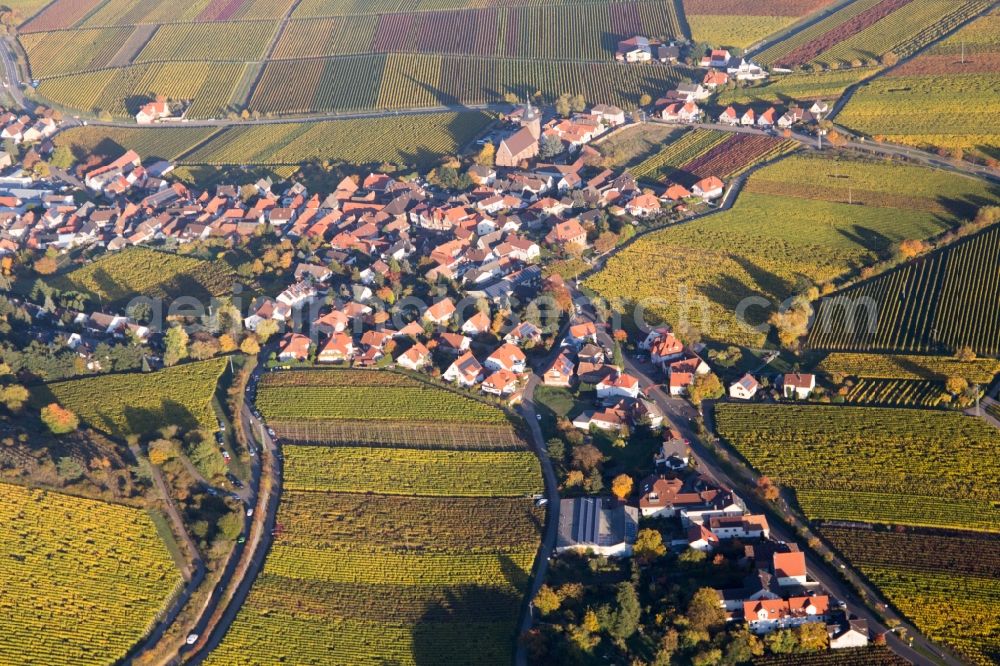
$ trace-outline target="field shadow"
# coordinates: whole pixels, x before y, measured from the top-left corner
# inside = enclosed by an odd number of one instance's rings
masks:
[[[158,409],[131,407],[125,407],[123,415],[127,430],[132,434],[144,435],[156,431],[165,426],[176,425],[182,430],[187,431],[198,429],[200,425],[189,409],[184,405],[172,400],[164,399]]]
[[[470,586],[457,587],[447,590],[442,597],[429,604],[414,625],[412,633],[412,657],[416,666],[437,666],[445,662],[473,666],[477,664],[510,662],[514,651],[516,636],[516,626],[522,599],[509,587]],[[519,567],[511,562],[511,566],[519,571]]]

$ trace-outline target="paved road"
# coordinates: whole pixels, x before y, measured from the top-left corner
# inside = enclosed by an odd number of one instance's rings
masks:
[[[235,589],[226,604],[222,615],[206,635],[205,630],[209,616],[205,617],[195,632],[202,634],[193,654],[186,657],[188,664],[200,664],[221,641],[239,612],[264,564],[265,559],[273,541],[277,512],[282,486],[282,461],[279,448],[263,427],[263,423],[254,417],[248,405],[244,405],[240,416],[244,431],[257,450],[257,461],[263,456],[269,456],[269,462],[271,490],[266,499],[266,506],[259,506],[264,496],[258,496],[256,513],[262,512],[263,516],[255,515],[254,520],[262,521],[259,529],[250,531],[250,518],[245,525],[244,534],[251,534],[245,546],[250,554],[249,561],[240,562],[239,568],[245,567],[237,580],[234,573],[228,577],[224,576],[217,589]],[[259,488],[263,479],[259,478],[262,467],[258,464],[255,468],[255,487]],[[255,372],[255,377],[260,371],[259,367]]]
[[[533,397],[534,391],[540,381],[539,375],[533,372],[524,388],[522,401],[519,410],[526,421],[531,432],[532,444],[542,466],[547,504],[546,524],[542,544],[537,554],[530,587],[526,594],[528,602],[526,611],[522,615],[519,636],[530,630],[534,619],[532,601],[545,581],[547,573],[549,561],[555,547],[558,527],[560,503],[557,479],[538,420]],[[517,666],[523,666],[527,664],[526,648],[519,641],[514,659]]]
[[[700,438],[695,429],[695,421],[700,413],[686,400],[669,396],[654,377],[657,372],[650,363],[640,363],[628,355],[624,355],[625,370],[639,379],[642,392],[655,402],[671,425],[688,441],[701,470],[724,485],[737,490],[750,512],[765,513],[766,507],[746,487],[752,485],[756,478],[736,480],[721,466],[709,446]],[[827,563],[809,549],[805,549],[809,574],[833,596],[847,602],[847,611],[868,622],[873,631],[887,631],[880,619],[869,607],[861,603],[846,583],[835,574]],[[942,663],[951,666],[961,666],[962,662],[945,653],[906,622],[901,622],[913,640],[913,648],[893,634],[887,636],[889,648],[919,666],[934,666]],[[580,305],[583,317],[596,321],[596,314],[586,295],[573,288],[574,301]],[[790,542],[796,542],[796,536],[784,525],[775,521],[770,524],[772,538]],[[875,590],[866,584],[851,571],[845,569],[844,573],[865,590],[869,599],[880,599]],[[613,340],[599,324],[598,329],[599,342],[606,346],[613,345]],[[925,654],[940,655],[940,661],[929,659]]]
[[[3,65],[3,86],[18,107],[28,109],[33,108],[33,104],[29,103],[24,96],[14,53],[14,47],[9,37],[3,37],[0,41],[0,59]]]

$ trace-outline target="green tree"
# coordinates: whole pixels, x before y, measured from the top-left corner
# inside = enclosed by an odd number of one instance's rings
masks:
[[[665,554],[666,552],[666,547],[663,542],[662,534],[658,530],[646,528],[638,531],[635,545],[633,547],[634,556],[642,563],[647,563]]]
[[[84,477],[84,469],[79,462],[69,456],[65,456],[58,459],[56,465],[57,472],[60,478],[65,482],[72,482]]]
[[[219,531],[223,538],[230,541],[234,540],[243,532],[243,518],[241,512],[230,512],[226,513],[219,518],[217,526]]]
[[[829,645],[829,637],[824,623],[807,623],[795,628],[795,634],[799,644],[800,651],[805,652],[812,652],[826,650]]]
[[[581,94],[577,94],[572,97],[570,101],[571,107],[574,112],[581,113],[586,110],[586,101],[585,97]]]
[[[12,384],[0,389],[0,400],[8,410],[15,412],[20,411],[23,406],[28,399],[29,393],[25,387],[17,384]]]
[[[770,652],[777,654],[791,654],[799,651],[799,643],[795,634],[790,630],[785,629],[772,632],[764,638],[764,642]]]
[[[561,116],[569,116],[571,112],[571,96],[567,93],[562,93],[557,99],[555,103],[555,109],[557,114]]]
[[[59,145],[54,149],[50,158],[49,162],[52,167],[65,170],[69,168],[73,165],[74,159],[71,151],[66,145]]]
[[[632,582],[623,582],[618,585],[616,596],[616,606],[608,631],[611,636],[622,641],[627,640],[637,631],[641,614],[641,608],[638,596]]]
[[[183,327],[179,325],[175,325],[168,330],[165,336],[165,351],[163,360],[165,365],[171,366],[188,357],[188,346],[189,336]]]
[[[692,666],[715,666],[722,660],[722,653],[720,649],[716,648],[711,648],[709,649],[703,650],[694,655],[692,659]]]
[[[561,604],[561,600],[554,590],[547,585],[542,585],[533,602],[535,606],[543,616],[551,614],[558,610]]]
[[[255,330],[255,334],[261,343],[265,343],[272,337],[279,332],[281,324],[277,321],[272,319],[266,319],[259,322]]]

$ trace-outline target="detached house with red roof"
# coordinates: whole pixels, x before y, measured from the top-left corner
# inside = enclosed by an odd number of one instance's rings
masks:
[[[800,586],[808,583],[805,553],[801,551],[784,552],[774,553],[773,558],[773,571],[779,586]]]
[[[669,375],[669,391],[672,396],[679,396],[687,394],[696,377],[710,372],[710,368],[700,357],[695,356],[671,362],[667,367]]]
[[[425,367],[430,360],[431,354],[423,343],[417,342],[406,351],[399,355],[396,359],[396,363],[401,366],[410,370],[417,371]]]
[[[570,219],[556,224],[545,238],[545,242],[551,245],[563,247],[574,246],[580,248],[587,248],[587,236],[586,232],[577,219]]]
[[[311,340],[307,336],[296,333],[290,333],[283,337],[278,355],[278,359],[282,361],[304,361],[308,359],[309,352],[311,345]]]
[[[151,124],[168,117],[172,116],[169,104],[165,101],[153,101],[142,106],[135,116],[137,124]]]
[[[565,342],[578,348],[587,342],[596,343],[597,339],[597,331],[596,326],[592,320],[572,325],[571,325],[566,335]]]
[[[486,332],[490,330],[491,322],[490,317],[484,312],[479,311],[464,322],[461,328],[462,332],[468,335],[478,335]]]
[[[499,396],[507,396],[512,394],[518,389],[518,376],[511,372],[506,370],[498,370],[487,377],[483,382],[481,386],[481,391],[488,394]]]
[[[555,359],[548,369],[545,370],[542,377],[542,383],[547,386],[570,387],[572,383],[575,372],[575,364],[569,356],[567,352],[563,350]]]
[[[625,398],[636,399],[639,393],[639,383],[637,378],[629,374],[622,372],[618,372],[604,378],[595,385],[597,399],[605,400]]]
[[[710,176],[699,181],[692,186],[692,193],[706,201],[716,199],[722,196],[724,189],[724,184],[717,176]]]
[[[642,218],[648,217],[659,213],[661,209],[660,201],[655,195],[649,194],[641,194],[627,203],[625,207],[626,211],[632,216]]]
[[[523,351],[518,347],[511,343],[505,343],[493,352],[484,362],[484,366],[489,369],[495,371],[505,370],[514,373],[521,373],[525,371],[526,357]]]
[[[450,321],[456,310],[455,305],[451,298],[445,298],[429,307],[423,314],[423,320],[439,325],[445,325]]]
[[[718,120],[719,123],[732,126],[736,126],[740,124],[740,119],[734,107],[729,106],[719,115]]]
[[[816,382],[815,375],[802,373],[788,373],[783,376],[782,393],[785,398],[793,398],[801,400],[807,400],[816,387]]]
[[[343,332],[333,334],[320,350],[316,360],[324,363],[341,362],[345,362],[350,360],[356,354],[356,350],[352,337]]]
[[[483,372],[483,368],[471,352],[467,352],[451,364],[443,374],[443,378],[447,381],[456,383],[461,386],[468,388],[474,386],[481,380]]]

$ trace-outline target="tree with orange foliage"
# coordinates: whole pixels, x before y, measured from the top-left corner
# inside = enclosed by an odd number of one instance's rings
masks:
[[[620,501],[624,501],[632,491],[633,485],[633,480],[629,475],[624,473],[615,477],[612,482],[612,492]]]
[[[71,411],[62,407],[56,403],[51,403],[41,409],[41,418],[52,433],[57,435],[66,434],[75,431],[79,425],[79,418]]]

